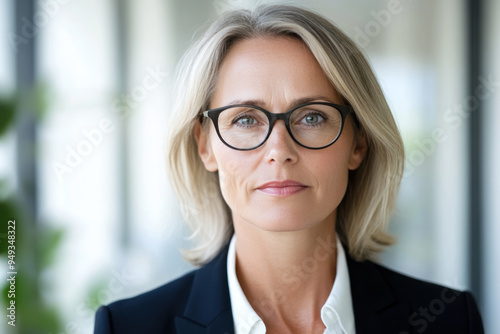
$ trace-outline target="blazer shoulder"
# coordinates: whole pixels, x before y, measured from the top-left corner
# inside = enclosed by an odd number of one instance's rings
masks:
[[[107,306],[103,306],[97,311],[94,332],[101,334],[118,333],[122,334],[131,333],[178,333],[177,327],[183,328],[193,326],[210,326],[213,322],[218,325],[217,319],[227,320],[232,327],[231,317],[218,317],[227,313],[230,308],[230,302],[227,284],[226,264],[228,248],[226,244],[215,258],[205,265],[186,274],[181,277],[159,287],[131,298],[116,301]]]
[[[386,280],[391,283],[392,288],[399,294],[412,296],[416,295],[429,294],[433,295],[437,292],[444,290],[451,290],[454,292],[458,292],[458,290],[451,289],[439,284],[434,283],[421,279],[416,278],[387,267],[384,265],[369,261],[365,262],[375,268],[384,278]]]
[[[441,285],[409,276],[388,268],[382,265],[369,261],[365,261],[357,264],[368,268],[364,269],[379,277],[392,292],[398,302],[410,305],[410,313],[407,320],[411,326],[415,328],[418,332],[425,331],[431,333],[438,333],[453,332],[454,327],[457,333],[484,333],[482,322],[476,303],[472,294],[467,291],[461,291]]]
[[[116,301],[106,306],[101,306],[96,314],[94,333],[128,333],[151,332],[174,332],[175,325],[174,318],[182,315],[189,297],[195,275],[199,269],[196,269],[168,283],[156,288],[133,297]]]
[[[195,274],[200,269],[196,269],[189,272],[174,280],[148,291],[132,297],[111,303],[108,307],[113,310],[118,310],[124,312],[128,312],[132,311],[137,312],[141,307],[145,306],[149,309],[151,306],[160,304],[168,309],[177,308],[183,309],[187,298],[189,295]]]
[[[428,281],[416,278],[410,276],[376,263],[369,261],[366,262],[373,266],[390,285],[395,294],[402,299],[407,299],[410,301],[424,301],[430,298],[435,299],[433,298],[439,297],[444,302],[457,299],[454,296],[458,297],[465,293],[470,295],[470,293],[465,291],[461,291]]]

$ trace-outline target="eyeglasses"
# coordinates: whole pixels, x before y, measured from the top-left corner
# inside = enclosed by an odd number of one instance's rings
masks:
[[[310,102],[295,107],[284,113],[272,113],[258,106],[242,104],[231,105],[209,110],[203,112],[203,116],[211,119],[221,141],[230,148],[243,151],[255,149],[263,145],[268,138],[276,121],[283,120],[290,136],[298,145],[311,149],[323,149],[333,144],[340,136],[347,116],[353,112],[352,107],[323,102]]]

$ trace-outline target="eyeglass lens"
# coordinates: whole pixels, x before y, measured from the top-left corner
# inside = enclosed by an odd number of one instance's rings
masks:
[[[342,125],[342,116],[339,110],[332,106],[320,104],[310,104],[294,110],[290,115],[289,122],[291,132],[296,141],[305,146],[313,148],[318,148],[328,145],[338,138]],[[265,141],[271,128],[267,115],[262,111],[258,109],[245,106],[238,106],[226,109],[219,115],[218,124],[220,135],[226,143],[236,148],[243,149],[249,149],[260,145]]]

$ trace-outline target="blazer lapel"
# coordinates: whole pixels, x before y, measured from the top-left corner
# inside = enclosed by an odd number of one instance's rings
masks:
[[[178,333],[195,334],[234,334],[234,329],[227,278],[227,256],[228,246],[226,246],[217,257],[204,267],[197,271],[194,277],[190,296],[185,309],[183,317],[175,317],[176,328]]]
[[[361,262],[357,262],[346,255],[348,265],[355,321],[356,334],[383,333],[411,333],[412,329],[410,328],[409,317],[411,310],[410,304],[398,301],[387,281],[385,280],[375,264],[369,261]]]

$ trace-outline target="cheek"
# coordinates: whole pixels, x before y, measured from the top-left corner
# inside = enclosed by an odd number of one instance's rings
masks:
[[[232,209],[247,201],[247,197],[252,168],[248,161],[238,157],[239,153],[230,149],[222,148],[215,151],[219,169],[219,181],[222,194],[226,202],[229,206]]]
[[[219,178],[221,186],[225,188],[234,186],[242,181],[244,173],[246,173],[242,169],[242,164],[238,163],[238,159],[237,159],[230,153],[225,153],[216,155],[218,163],[219,169]]]
[[[348,174],[348,168],[345,164],[339,165],[334,162],[330,164],[323,164],[319,169],[316,175],[321,175],[322,177],[318,177],[318,183],[320,187],[323,187],[323,191],[328,193],[339,192],[343,192],[343,188],[345,188],[347,184]]]
[[[328,201],[334,200],[334,202],[340,202],[344,195],[347,187],[349,171],[348,167],[349,157],[349,153],[345,150],[341,151],[337,150],[329,155],[324,156],[323,158],[316,161],[314,173],[316,176],[316,182],[321,190],[320,195],[321,196]]]
[[[238,184],[240,184],[237,174],[234,174],[235,166],[233,165],[219,165],[219,180],[222,194],[226,200],[233,197],[235,193],[238,188]]]

